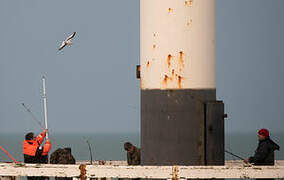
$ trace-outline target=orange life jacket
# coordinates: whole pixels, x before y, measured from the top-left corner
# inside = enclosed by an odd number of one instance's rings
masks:
[[[34,140],[24,140],[23,147],[23,152],[25,155],[34,156],[35,156],[37,149],[39,146],[39,144]]]
[[[43,148],[42,156],[48,155],[48,154],[50,150],[52,145],[51,144],[49,140],[48,139],[45,143],[45,144]]]
[[[38,136],[37,136],[36,140],[24,140],[23,147],[23,153],[26,155],[33,156],[37,155],[36,154],[37,149],[42,142],[44,137],[45,137],[45,133],[42,133]]]

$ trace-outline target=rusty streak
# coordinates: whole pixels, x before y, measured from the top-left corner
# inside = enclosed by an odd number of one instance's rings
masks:
[[[174,77],[174,69],[172,69],[172,77]]]
[[[82,164],[79,166],[80,172],[80,179],[82,180],[86,180],[87,179],[86,174],[86,164]]]
[[[168,8],[168,12],[171,13],[173,12],[173,9],[172,8]]]
[[[153,46],[153,49],[157,48],[156,47],[155,43]]]
[[[167,82],[169,78],[167,75],[164,75],[164,77],[163,81],[164,85],[167,85]]]
[[[189,27],[190,25],[190,23],[188,21],[186,25]]]
[[[150,64],[149,60],[148,62],[147,60],[147,66],[146,64],[147,68],[148,68]]]
[[[192,20],[191,18],[189,22],[188,21],[186,25],[188,26],[186,27],[190,27],[190,26],[192,22]]]
[[[172,175],[173,174],[172,180],[178,180],[178,166],[173,166],[172,171],[173,171]]]
[[[194,0],[186,0],[185,2],[185,6],[186,6],[189,7],[187,6],[192,7],[193,1]]]
[[[190,4],[189,0],[186,0],[185,3],[186,8],[187,7],[191,5]]]
[[[178,78],[178,87],[181,88],[182,88],[182,79],[184,78],[179,75]]]
[[[171,58],[174,57],[170,54],[169,53],[167,60],[168,68],[170,68],[171,62]]]
[[[193,0],[189,0],[189,5],[191,8],[193,4]]]
[[[184,65],[184,55],[183,51],[180,51],[179,54],[179,63],[181,68],[179,69],[181,70],[182,67],[183,69]]]

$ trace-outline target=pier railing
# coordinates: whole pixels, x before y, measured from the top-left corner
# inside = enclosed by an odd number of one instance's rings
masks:
[[[98,161],[91,165],[84,162],[74,165],[37,164],[26,164],[4,163],[0,163],[0,176],[2,179],[10,177],[33,176],[62,177],[71,177],[74,179],[78,179],[87,180],[91,178],[134,178],[167,179],[202,179],[235,178],[239,179],[250,178],[273,178],[284,179],[284,161],[276,161],[275,166],[258,166],[246,165],[238,161],[227,161],[225,166],[127,166],[125,162],[121,161],[106,161],[103,165],[99,165]]]

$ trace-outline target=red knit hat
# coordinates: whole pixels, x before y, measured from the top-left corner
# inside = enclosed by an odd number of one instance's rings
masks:
[[[262,135],[266,137],[269,137],[269,131],[267,129],[263,128],[262,130],[261,128],[258,132],[259,135]]]

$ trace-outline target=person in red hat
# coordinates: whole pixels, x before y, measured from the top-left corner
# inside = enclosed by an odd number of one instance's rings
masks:
[[[258,146],[255,152],[254,156],[250,157],[249,158],[244,160],[245,163],[251,163],[255,165],[274,165],[274,152],[275,150],[279,150],[281,148],[275,142],[270,139],[269,131],[267,129],[263,128],[258,131],[258,139],[259,141]]]

